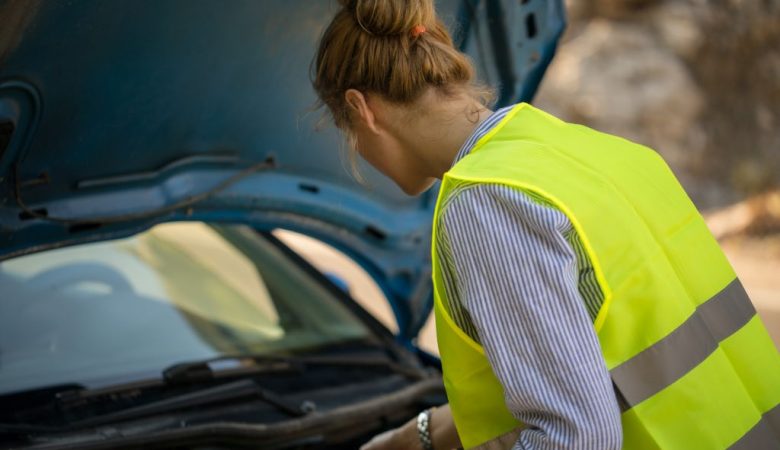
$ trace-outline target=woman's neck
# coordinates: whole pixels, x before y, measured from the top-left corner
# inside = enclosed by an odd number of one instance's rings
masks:
[[[427,105],[436,105],[404,124],[408,127],[402,132],[408,141],[403,145],[414,154],[423,171],[430,177],[441,179],[444,173],[451,168],[459,151],[478,126],[493,113],[471,97],[464,96],[459,98],[442,100],[427,99],[423,98]]]

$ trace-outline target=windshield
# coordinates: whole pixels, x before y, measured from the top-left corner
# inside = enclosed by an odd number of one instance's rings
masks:
[[[90,385],[111,384],[159,375],[161,370],[176,362],[247,353],[275,355],[368,338],[369,330],[336,298],[268,241],[246,226],[183,222],[162,224],[130,238],[76,246],[21,257],[0,263],[0,393],[67,383]]]

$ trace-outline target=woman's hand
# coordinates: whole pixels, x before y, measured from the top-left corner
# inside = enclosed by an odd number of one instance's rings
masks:
[[[372,440],[360,447],[360,450],[423,450],[417,434],[416,423],[416,418],[412,421],[408,422],[401,427],[387,431],[376,436]]]
[[[360,450],[422,450],[422,445],[419,438],[417,427],[417,416],[401,427],[387,431],[376,436],[370,441],[362,446]],[[454,424],[449,404],[432,410],[429,426],[434,450],[449,450],[462,447]]]

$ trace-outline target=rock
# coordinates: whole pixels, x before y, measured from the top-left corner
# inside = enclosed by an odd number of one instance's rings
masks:
[[[628,138],[656,149],[678,166],[684,165],[685,155],[700,152],[707,140],[697,127],[696,120],[704,104],[701,93],[680,59],[660,46],[651,30],[645,27],[601,19],[592,21],[563,47],[548,71],[537,99],[539,105],[566,120],[582,123],[600,130]]]
[[[652,27],[660,39],[660,43],[673,51],[678,55],[687,58],[692,57],[700,47],[704,39],[703,29],[700,24],[702,16],[706,15],[706,11],[689,2],[683,1],[671,1],[662,3],[656,8],[652,9],[642,21]]]
[[[654,5],[662,0],[577,0],[579,10],[591,16],[614,18],[623,18]]]
[[[738,236],[762,236],[780,233],[780,190],[773,190],[752,197],[737,203],[707,214],[707,223],[714,236],[720,240],[728,239]]]

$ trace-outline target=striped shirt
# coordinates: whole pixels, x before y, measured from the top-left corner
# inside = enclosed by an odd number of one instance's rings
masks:
[[[623,441],[620,414],[610,378],[603,359],[593,323],[603,300],[603,295],[582,244],[566,215],[540,197],[504,185],[465,183],[454,187],[441,207],[438,226],[437,248],[447,300],[445,307],[461,329],[483,347],[494,372],[504,389],[506,405],[514,416],[529,427],[520,433],[514,449],[619,449]],[[501,121],[512,106],[495,112],[479,126],[458,153],[453,164],[468,154],[476,142]]]

